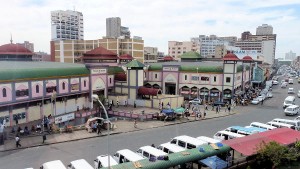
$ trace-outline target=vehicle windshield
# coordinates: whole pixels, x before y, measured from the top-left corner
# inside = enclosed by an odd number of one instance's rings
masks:
[[[285,104],[292,104],[292,101],[285,101]]]

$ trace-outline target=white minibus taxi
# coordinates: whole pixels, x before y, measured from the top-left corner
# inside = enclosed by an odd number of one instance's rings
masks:
[[[296,128],[294,126],[290,124],[283,123],[271,121],[266,123],[269,125],[270,125],[274,126],[278,128],[283,128],[284,127],[294,129]]]
[[[296,128],[295,129],[299,131],[300,129],[300,121],[296,120],[293,120],[285,119],[276,118],[271,121],[276,122],[283,123],[292,125]]]
[[[227,140],[235,138],[244,137],[245,135],[235,133],[223,130],[222,131],[218,131],[214,136],[214,139],[223,140]]]
[[[249,125],[252,127],[263,128],[261,129],[271,130],[276,128],[278,127],[276,127],[262,123],[258,122],[253,122]]]
[[[297,115],[300,110],[299,111],[299,106],[297,105],[290,105],[292,106],[288,106],[284,111],[285,115],[288,115],[286,116],[291,115],[294,116],[292,115]]]
[[[158,149],[164,151],[164,152],[169,154],[174,153],[180,152],[185,150],[185,148],[179,146],[174,144],[172,144],[168,142],[163,144],[162,144],[158,146]]]
[[[219,141],[221,140],[217,140],[206,136],[200,136],[196,138],[203,141],[204,141],[210,144],[213,144],[221,142]]]
[[[164,156],[168,154],[163,151],[155,148],[151,146],[142,146],[144,147],[140,147],[137,151],[137,155],[138,154],[145,158],[149,158],[149,159],[154,157],[156,158],[160,156]]]
[[[94,168],[97,169],[98,169],[111,166],[118,165],[118,164],[113,157],[106,155],[100,155],[102,156],[98,156],[96,159],[95,161],[94,159]]]
[[[59,160],[55,160],[53,161],[47,162],[43,164],[40,168],[41,169],[66,169],[66,168],[63,163]]]
[[[122,149],[124,150],[120,150],[115,153],[117,154],[114,154],[113,158],[119,163],[130,162],[134,162],[144,159],[143,157],[132,151],[128,149]]]
[[[284,100],[283,106],[284,110],[286,107],[296,104],[294,103],[295,101],[295,96],[289,96],[285,98],[287,99]]]
[[[87,161],[83,159],[78,159],[80,160],[76,160],[71,162],[70,163],[67,167],[69,168],[67,169],[93,169],[93,168]]]
[[[197,139],[196,138],[184,135],[180,136],[178,136],[174,138],[170,141],[171,144],[175,144],[186,149],[192,149],[198,147],[202,145],[208,145],[208,143],[204,141]]]

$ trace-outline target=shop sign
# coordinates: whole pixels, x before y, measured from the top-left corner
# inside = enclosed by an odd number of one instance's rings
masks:
[[[61,116],[55,117],[55,124],[57,124],[71,120],[75,119],[75,114],[74,113],[70,113],[70,114],[63,115]]]
[[[93,74],[105,74],[107,72],[106,69],[92,69],[91,72]]]
[[[163,67],[163,71],[178,71],[178,67]]]

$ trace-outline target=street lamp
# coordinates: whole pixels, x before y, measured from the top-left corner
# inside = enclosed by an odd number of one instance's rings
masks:
[[[42,122],[44,122],[44,113],[45,115],[44,110],[44,96],[45,98],[44,94],[45,96],[44,88],[45,90],[47,83],[48,85],[48,79],[47,81],[46,79],[44,84],[46,85],[43,85],[42,94]],[[44,132],[44,124],[42,124],[42,132]]]
[[[108,123],[107,132],[108,132],[107,137],[108,142],[107,140],[108,154],[108,166],[110,169],[110,159],[109,150],[110,149],[109,146],[110,137],[109,139],[110,133],[110,125],[108,117],[108,113],[107,113],[106,109],[102,103],[99,99],[98,95],[92,95],[93,102],[94,101],[98,101],[98,102],[101,106],[103,109],[105,113],[106,118]]]

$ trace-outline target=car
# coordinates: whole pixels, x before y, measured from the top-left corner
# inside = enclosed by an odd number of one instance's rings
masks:
[[[202,100],[197,98],[194,99],[190,101],[189,100],[189,104],[201,104]]]
[[[288,106],[284,111],[285,115],[297,115],[299,112],[299,105],[290,105],[292,106]]]
[[[274,80],[273,81],[273,85],[278,85],[280,83],[278,81]]]
[[[287,82],[285,82],[281,84],[281,88],[286,88],[287,86]]]
[[[289,88],[288,90],[288,94],[294,94],[294,88]]]
[[[272,92],[268,92],[267,95],[268,98],[272,98],[273,96]]]
[[[258,98],[254,98],[251,102],[251,103],[256,105],[259,104],[260,100]]]
[[[264,99],[266,98],[265,95],[261,95],[257,97],[260,101],[266,100]]]
[[[300,98],[300,89],[297,94],[298,98]]]
[[[281,84],[285,82],[285,80],[281,80]]]

